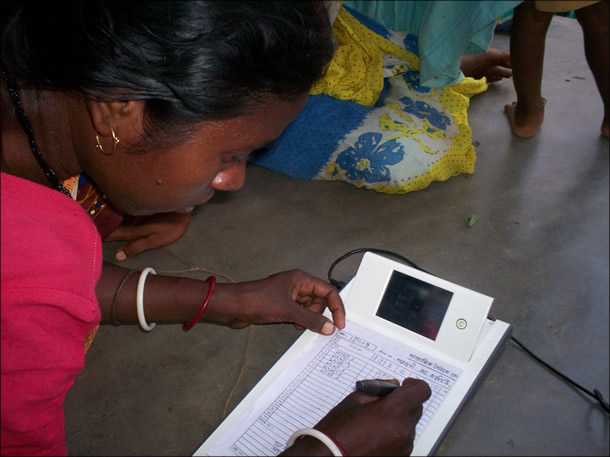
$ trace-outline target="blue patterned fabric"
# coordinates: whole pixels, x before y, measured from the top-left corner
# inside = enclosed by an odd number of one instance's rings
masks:
[[[391,172],[387,165],[394,165],[400,162],[403,158],[405,153],[404,146],[395,140],[390,140],[382,143],[382,134],[375,132],[368,132],[360,135],[358,139],[353,147],[349,147],[340,153],[336,161],[337,167],[334,172],[334,175],[338,174],[340,170],[345,170],[345,176],[350,180],[363,181],[370,183],[389,181],[391,177]],[[359,165],[363,163],[367,163],[366,168]]]
[[[273,169],[297,179],[313,179],[327,162],[330,151],[336,150],[340,141],[346,133],[352,131],[358,127],[372,108],[357,104],[350,101],[340,101],[322,94],[309,97],[304,108],[294,121],[290,124],[279,139],[270,146],[262,150],[253,153],[250,160],[258,165]]]
[[[385,193],[405,193],[425,188],[433,181],[443,181],[461,173],[473,173],[476,156],[467,119],[468,98],[487,89],[486,81],[468,78],[455,89],[451,87],[436,89],[421,84],[419,71],[415,70],[417,63],[401,52],[394,54],[386,52],[383,56],[383,88],[374,106],[367,106],[348,100],[340,100],[324,94],[310,95],[302,111],[286,129],[278,140],[268,147],[252,154],[250,160],[256,164],[297,179],[334,180]],[[419,36],[392,31],[364,16],[345,8],[345,14],[351,14],[359,23],[375,33],[379,38],[400,49],[419,51]]]

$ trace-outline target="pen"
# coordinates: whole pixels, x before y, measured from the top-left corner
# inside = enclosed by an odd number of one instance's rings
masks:
[[[380,396],[384,396],[390,393],[400,386],[398,385],[383,381],[373,379],[371,380],[364,380],[356,382],[356,389],[364,393]]]

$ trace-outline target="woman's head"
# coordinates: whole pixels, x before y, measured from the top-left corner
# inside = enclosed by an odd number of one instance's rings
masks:
[[[308,91],[332,56],[333,48],[330,26],[321,2],[283,1],[113,1],[85,0],[66,2],[26,2],[7,23],[2,32],[2,67],[20,80],[20,86],[83,95],[89,113],[73,132],[88,129],[91,133],[84,142],[86,150],[77,148],[78,162],[83,169],[120,209],[132,214],[172,211],[202,203],[210,196],[210,189],[234,190],[242,184],[248,152],[277,138],[304,105]],[[99,133],[103,143],[109,145],[111,126],[120,139],[116,154],[104,155],[94,148],[95,134]]]
[[[27,2],[5,27],[2,42],[2,65],[6,70],[36,86],[67,90],[77,90],[102,99],[144,99],[146,135],[155,141],[169,133],[175,139],[192,124],[207,120],[227,119],[243,113],[259,100],[270,95],[288,99],[308,91],[332,56],[333,48],[329,23],[319,1],[158,1],[148,0],[111,1],[86,0],[78,1]]]

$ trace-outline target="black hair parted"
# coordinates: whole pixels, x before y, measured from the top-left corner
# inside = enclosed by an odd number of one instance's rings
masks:
[[[21,80],[36,87],[61,90],[78,90],[95,97],[107,100],[145,99],[147,120],[166,131],[202,121],[226,119],[243,114],[254,103],[269,95],[288,99],[307,92],[322,74],[334,51],[329,20],[320,1],[231,0],[227,1],[89,0],[73,1],[24,1],[2,29],[2,67]]]

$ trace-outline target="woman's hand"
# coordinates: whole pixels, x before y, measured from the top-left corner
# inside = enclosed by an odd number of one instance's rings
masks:
[[[336,327],[345,328],[345,310],[341,299],[336,289],[327,282],[299,270],[293,270],[276,274],[262,280],[233,284],[217,284],[211,300],[203,316],[205,320],[224,324],[234,328],[242,328],[252,324],[293,323],[298,328],[306,328],[322,334],[332,334]],[[327,306],[331,312],[334,324],[322,314]]]
[[[108,235],[104,240],[108,242],[115,241],[128,241],[128,243],[118,249],[115,254],[115,259],[121,261],[135,256],[146,251],[166,246],[176,241],[182,237],[186,231],[189,225],[191,217],[191,212],[180,213],[176,212],[170,213],[161,213],[150,216],[133,216],[129,217],[115,230]]]
[[[427,382],[407,377],[401,386],[387,396],[381,397],[374,396],[357,391],[349,395],[323,418],[314,428],[331,436],[337,441],[348,455],[408,455],[412,452],[416,425],[422,414],[422,405],[432,394]],[[315,438],[306,436],[280,455],[328,455],[328,448]],[[388,382],[399,383],[395,379]]]

